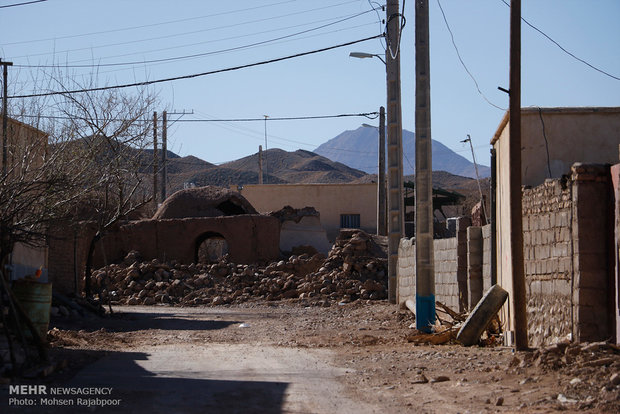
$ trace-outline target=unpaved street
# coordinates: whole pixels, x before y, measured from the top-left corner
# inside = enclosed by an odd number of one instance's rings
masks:
[[[581,352],[588,359],[611,358],[612,362],[600,366],[579,362],[561,367],[538,363],[532,353],[514,353],[510,348],[465,348],[457,345],[415,346],[404,339],[410,331],[410,315],[384,302],[360,302],[326,307],[310,306],[298,301],[273,303],[260,302],[228,307],[117,307],[111,318],[57,319],[51,323],[52,354],[56,360],[67,359],[68,367],[44,379],[33,379],[28,382],[56,387],[77,387],[112,388],[110,398],[120,400],[118,406],[77,410],[73,407],[11,407],[10,412],[229,413],[361,413],[384,412],[394,413],[537,412],[618,412],[618,387],[607,387],[610,376],[620,368],[619,354],[609,351]]]

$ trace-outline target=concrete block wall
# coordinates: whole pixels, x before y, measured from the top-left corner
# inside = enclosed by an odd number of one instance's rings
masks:
[[[525,189],[523,193],[523,215],[524,265],[526,281],[527,314],[528,324],[528,338],[530,346],[538,347],[545,344],[555,343],[566,338],[572,331],[571,285],[572,281],[572,240],[571,227],[572,205],[570,184],[557,180],[547,180],[544,184],[532,189]]]
[[[467,251],[468,247],[467,238],[467,229],[471,222],[468,218],[458,218],[456,236],[452,238],[434,240],[435,280],[435,293],[436,299],[456,311],[461,312],[466,310],[464,303],[467,303]],[[405,238],[400,241],[398,257],[397,277],[398,283],[398,302],[402,303],[409,299],[415,301],[415,244],[414,239]]]
[[[614,210],[609,166],[574,164],[570,177],[548,180],[534,188],[526,188],[523,192],[523,226],[524,256],[529,346],[538,347],[571,338],[580,342],[605,340],[616,336],[616,314],[620,315],[616,301],[615,271]],[[435,256],[436,298],[452,308],[461,311],[471,309],[479,297],[491,287],[491,237],[490,226],[470,227],[470,222],[462,221],[457,224],[457,238],[434,240]],[[415,245],[411,239],[403,239],[400,244],[397,274],[399,285],[398,295],[399,302],[415,298]]]
[[[398,252],[398,258],[397,275],[398,287],[397,294],[399,303],[403,303],[409,299],[415,301],[415,246],[413,240],[414,239],[404,238],[400,240]]]
[[[435,276],[435,291],[436,301],[439,301],[454,310],[459,310],[459,288],[456,277],[457,271],[457,238],[442,239],[434,240]]]
[[[457,219],[456,227],[457,249],[457,281],[459,292],[459,301],[458,312],[466,312],[469,308],[468,281],[468,262],[467,253],[468,249],[467,236],[467,229],[471,224],[471,219],[466,217],[461,217]]]
[[[482,297],[483,291],[482,266],[482,258],[483,246],[482,231],[481,227],[474,226],[467,228],[467,242],[468,248],[467,252],[468,274],[468,287],[467,291],[470,310],[473,309]]]
[[[483,295],[490,289],[492,285],[491,262],[491,224],[482,227],[483,248],[482,257],[482,267],[483,289]]]

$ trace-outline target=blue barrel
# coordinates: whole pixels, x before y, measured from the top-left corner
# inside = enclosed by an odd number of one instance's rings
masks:
[[[23,309],[39,333],[42,338],[45,342],[49,325],[52,296],[52,283],[40,283],[28,281],[18,280],[13,285],[12,289],[14,294],[20,303]],[[24,323],[22,330],[27,338],[31,338],[32,336],[30,331]]]

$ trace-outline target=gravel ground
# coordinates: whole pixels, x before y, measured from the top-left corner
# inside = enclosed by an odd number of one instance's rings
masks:
[[[448,413],[507,412],[549,413],[558,411],[571,412],[620,412],[620,354],[617,347],[604,344],[576,344],[519,353],[504,347],[463,347],[456,344],[438,345],[415,345],[406,341],[412,320],[409,313],[383,301],[363,301],[327,306],[314,306],[306,300],[273,302],[254,302],[228,306],[204,307],[136,306],[114,308],[115,313],[105,318],[55,318],[50,325],[51,354],[56,362],[67,361],[67,366],[42,380],[51,383],[61,383],[68,380],[82,368],[111,352],[130,352],[146,347],[153,349],[175,345],[247,345],[287,350],[292,349],[318,355],[339,372],[336,379],[343,387],[343,398],[361,402],[382,412]]]

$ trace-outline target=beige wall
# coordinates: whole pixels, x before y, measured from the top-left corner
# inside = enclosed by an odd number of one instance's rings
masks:
[[[279,210],[287,205],[298,209],[306,207],[314,207],[320,214],[321,224],[326,231],[330,241],[334,240],[338,233],[340,226],[340,214],[360,214],[360,228],[371,233],[376,233],[377,209],[377,185],[373,183],[368,184],[296,184],[274,185],[244,185],[241,194],[261,213]],[[235,186],[230,186],[234,191],[239,189]]]
[[[524,108],[522,112],[521,128],[522,132],[522,185],[535,187],[543,183],[547,178],[559,178],[563,175],[571,173],[571,165],[576,162],[595,163],[616,163],[619,156],[620,134],[620,108],[542,108],[542,119],[538,108]],[[509,199],[510,191],[509,185],[511,168],[509,156],[509,122],[507,113],[502,120],[491,142],[497,153],[497,191],[496,195],[498,283],[512,295],[511,236],[511,225],[509,217],[510,205]],[[514,330],[512,302],[501,310],[502,320],[507,324],[506,330]],[[549,150],[549,163],[547,159],[547,142]]]
[[[542,108],[542,114],[538,108],[522,108],[521,128],[522,132],[522,185],[535,186],[542,184],[546,178],[559,178],[565,174],[570,174],[570,168],[574,162],[591,163],[606,163],[615,164],[619,157],[620,133],[620,107],[616,108]],[[496,147],[499,168],[507,167],[508,153],[507,145],[509,124],[507,113],[499,127],[491,143]],[[547,141],[549,150],[549,161],[547,158]]]

